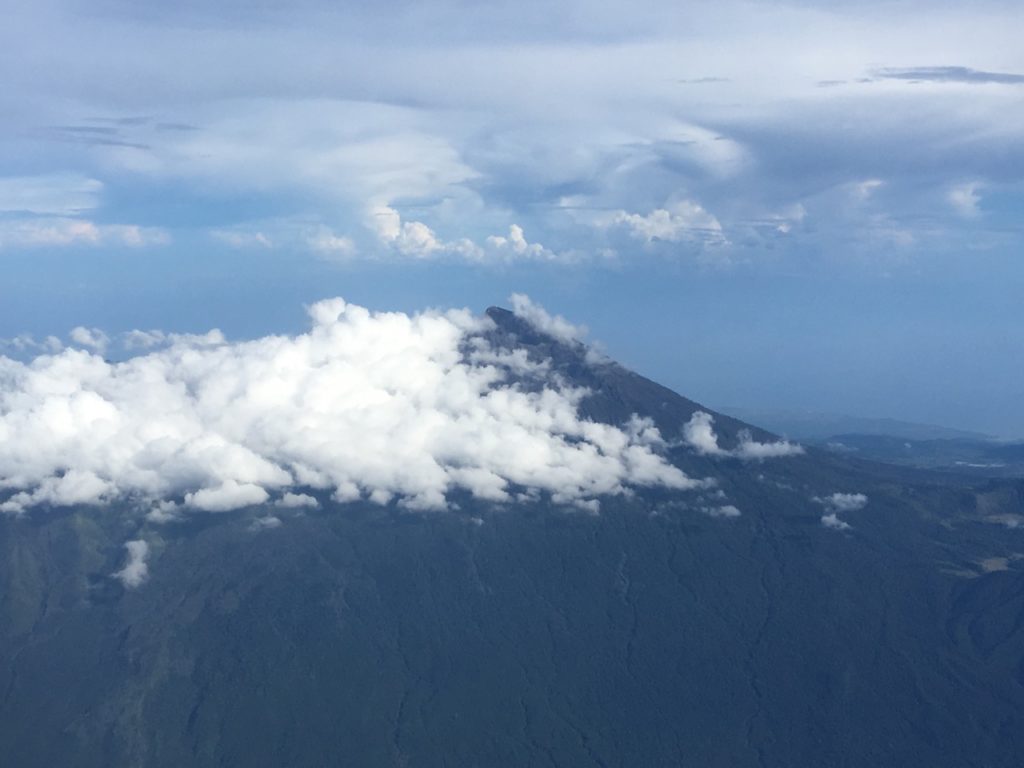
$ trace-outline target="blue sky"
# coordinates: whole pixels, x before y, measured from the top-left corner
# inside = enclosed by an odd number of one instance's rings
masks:
[[[1024,9],[1013,3],[704,3],[633,2],[381,3],[370,9],[317,2],[259,3],[19,2],[7,2],[0,40],[0,334],[10,355],[34,354],[31,343],[82,325],[115,334],[137,328],[195,332],[218,326],[234,339],[302,329],[305,305],[334,294],[373,308],[486,307],[520,291],[589,329],[613,357],[703,403],[760,408],[801,408],[925,421],[1024,437],[1024,235],[1024,49],[1019,45]]]

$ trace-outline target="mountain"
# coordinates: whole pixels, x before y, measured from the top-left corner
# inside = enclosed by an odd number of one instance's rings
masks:
[[[362,499],[338,503],[326,491],[306,488],[320,506],[292,510],[259,505],[158,523],[132,513],[130,499],[97,505],[38,506],[19,516],[0,516],[0,752],[10,766],[148,766],[1018,766],[1024,753],[1024,481],[966,477],[874,462],[812,446],[782,448],[772,433],[710,410],[509,312],[491,308],[487,343],[535,362],[517,374],[524,392],[557,380],[585,389],[578,411],[593,422],[621,425],[639,415],[658,427],[664,460],[704,484],[683,490],[653,484],[602,497],[598,514],[541,492],[503,503],[455,491],[448,511],[418,511]],[[148,579],[134,588],[110,576],[124,566],[126,539],[149,542]],[[717,444],[708,446],[687,429],[712,425]]]

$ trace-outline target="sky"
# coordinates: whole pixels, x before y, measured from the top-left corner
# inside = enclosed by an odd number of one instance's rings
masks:
[[[927,422],[1024,438],[1024,222],[1024,9],[1017,3],[885,2],[708,3],[630,2],[387,2],[363,4],[7,0],[0,44],[0,353],[21,360],[64,346],[121,338],[133,330],[199,335],[217,327],[232,341],[307,331],[307,308],[333,296],[379,311],[468,307],[476,314],[518,292],[583,326],[612,358],[707,405],[770,409],[803,409]],[[113,358],[131,353],[113,343],[103,350]]]

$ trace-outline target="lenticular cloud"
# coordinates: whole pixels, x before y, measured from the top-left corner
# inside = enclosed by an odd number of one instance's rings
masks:
[[[295,488],[329,490],[337,501],[364,499],[425,509],[446,507],[448,493],[460,488],[483,500],[506,501],[520,494],[548,493],[557,502],[584,505],[601,495],[623,493],[629,485],[657,485],[682,489],[698,484],[657,455],[661,438],[653,425],[639,418],[619,427],[583,420],[576,409],[585,392],[543,378],[543,386],[519,387],[513,375],[545,368],[511,351],[492,348],[484,335],[492,321],[463,311],[377,314],[335,298],[310,306],[311,328],[307,333],[230,344],[215,332],[205,336],[169,336],[163,349],[112,364],[90,350],[70,349],[23,363],[0,356],[0,509],[16,514],[36,504],[71,505],[125,500],[154,505],[160,515],[179,508],[219,511],[296,498]]]

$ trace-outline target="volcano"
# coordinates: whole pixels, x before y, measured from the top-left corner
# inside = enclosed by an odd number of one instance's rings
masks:
[[[296,504],[266,502],[162,520],[141,513],[132,497],[111,497],[106,503],[39,503],[17,515],[0,515],[0,752],[9,766],[730,766],[1018,766],[1024,758],[1024,481],[961,476],[871,462],[792,443],[678,395],[515,312],[492,307],[475,338],[517,364],[504,379],[516,392],[573,391],[582,423],[648,430],[651,456],[693,483],[644,482],[639,468],[620,491],[581,501],[509,480],[500,498],[453,486],[444,509],[414,508],[391,495],[341,497],[315,482],[295,489]],[[124,542],[146,542],[127,554]]]

